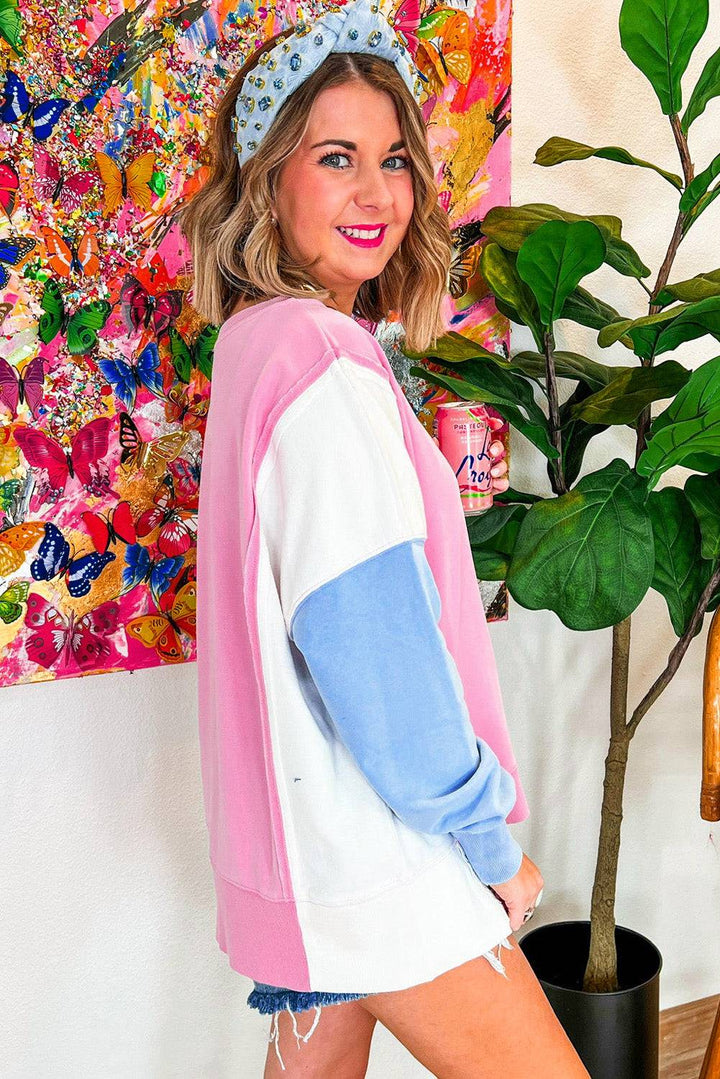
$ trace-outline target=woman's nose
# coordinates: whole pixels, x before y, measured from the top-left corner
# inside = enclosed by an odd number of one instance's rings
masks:
[[[358,178],[356,200],[359,205],[370,205],[381,208],[392,205],[393,195],[387,180],[381,171],[374,168],[368,168],[361,171]]]

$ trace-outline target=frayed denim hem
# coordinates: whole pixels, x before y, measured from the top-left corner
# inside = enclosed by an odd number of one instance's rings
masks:
[[[365,993],[349,993],[345,994],[325,992],[309,992],[286,990],[266,991],[256,988],[248,995],[247,1004],[264,1014],[269,1014],[287,1007],[294,1012],[308,1010],[315,1006],[343,1002],[357,999],[370,995]]]

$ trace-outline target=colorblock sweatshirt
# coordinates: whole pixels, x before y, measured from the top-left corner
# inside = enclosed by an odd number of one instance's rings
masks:
[[[507,912],[488,886],[506,881],[518,871],[523,854],[508,825],[529,815],[507,729],[492,649],[454,472],[412,410],[377,340],[356,321],[316,300],[277,297],[240,311],[225,322],[216,343],[211,401],[204,443],[198,526],[198,688],[202,780],[217,901],[217,939],[234,969],[260,982],[306,991],[381,992],[415,985],[487,951],[511,932]]]

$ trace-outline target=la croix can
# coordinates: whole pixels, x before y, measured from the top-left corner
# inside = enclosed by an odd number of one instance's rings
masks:
[[[493,431],[489,422],[489,415],[484,404],[480,402],[459,401],[438,404],[433,420],[433,433],[443,454],[452,466],[458,482],[463,510],[466,514],[481,513],[493,505],[491,466],[495,463],[489,453],[489,447],[493,439]]]

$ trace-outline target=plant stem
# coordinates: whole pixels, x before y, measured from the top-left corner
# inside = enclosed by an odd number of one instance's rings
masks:
[[[635,709],[627,726],[628,736],[632,738],[642,718],[671,681],[677,670],[706,613],[710,601],[720,585],[720,563],[719,563],[699,599],[687,629],[670,652],[666,667]]]
[[[551,442],[559,452],[559,457],[552,462],[552,468],[551,485],[554,493],[559,495],[567,493],[568,488],[565,481],[562,457],[562,443],[558,396],[557,380],[554,359],[554,350],[555,344],[552,329],[544,331],[544,350],[546,365],[546,378]]]
[[[631,631],[630,616],[613,627],[611,674],[611,733],[609,750],[605,761],[604,790],[598,851],[591,905],[591,933],[589,955],[582,986],[588,992],[612,992],[618,989],[615,929],[615,901],[624,791],[629,745],[640,721],[674,676],[720,581],[720,564],[702,594],[686,631],[671,652],[666,668],[634,711],[630,721],[626,723]],[[653,302],[667,283],[682,238],[685,215],[680,212],[650,299],[649,314],[657,313],[662,307]],[[681,160],[686,186],[693,180],[694,172],[687,142],[676,113],[669,119]],[[637,419],[636,464],[646,445],[646,434],[651,422],[651,409],[648,405]],[[644,365],[652,366],[653,356]]]

